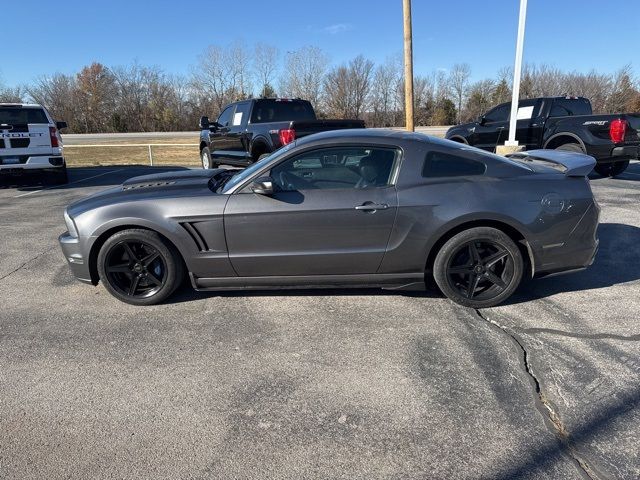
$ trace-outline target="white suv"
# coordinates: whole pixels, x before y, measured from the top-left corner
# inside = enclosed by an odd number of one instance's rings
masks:
[[[66,122],[55,122],[43,106],[34,104],[16,104],[0,103],[0,179],[9,176],[18,176],[30,174],[43,174],[45,183],[62,184],[68,182],[62,142],[59,130],[67,127]]]

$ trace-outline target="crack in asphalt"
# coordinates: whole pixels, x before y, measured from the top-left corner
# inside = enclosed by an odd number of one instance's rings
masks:
[[[583,334],[564,331],[555,329],[539,328],[530,328],[526,329],[519,329],[520,332],[530,334],[545,333],[579,339],[587,339],[596,340],[607,339],[625,341],[640,341],[640,334],[629,335],[629,336],[606,333],[588,334]]]
[[[555,408],[542,391],[540,383],[535,373],[529,360],[529,355],[522,341],[506,327],[493,320],[486,318],[479,309],[475,309],[477,316],[484,321],[506,334],[519,349],[522,353],[523,366],[533,385],[535,390],[535,401],[537,409],[545,416],[547,426],[551,425],[556,436],[561,444],[584,476],[589,479],[596,480],[602,477],[596,471],[576,449],[571,441],[571,437]]]
[[[43,256],[51,251],[57,247],[53,246],[36,255],[25,262],[18,267],[6,274],[0,277],[0,281],[4,280],[25,267],[32,262]]]

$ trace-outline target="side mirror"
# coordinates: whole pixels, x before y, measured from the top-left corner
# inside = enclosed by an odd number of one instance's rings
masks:
[[[67,122],[63,121],[57,121],[56,123],[56,127],[59,131],[60,130],[68,128],[68,126]]]
[[[200,118],[199,127],[202,130],[206,130],[210,128],[210,122],[208,116],[203,116]]]
[[[486,123],[486,118],[483,114],[478,120],[478,122],[480,126],[484,126]]]
[[[261,177],[253,181],[250,188],[251,188],[252,192],[257,194],[264,195],[272,195],[274,192],[274,187],[273,178],[266,176],[268,177]]]

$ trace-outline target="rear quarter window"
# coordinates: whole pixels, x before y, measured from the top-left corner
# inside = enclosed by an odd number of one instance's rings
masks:
[[[0,107],[0,124],[18,125],[35,124],[49,124],[49,121],[43,109],[35,108],[24,108]]]
[[[474,176],[483,175],[486,170],[486,164],[480,161],[467,158],[447,153],[435,151],[430,151],[426,156],[422,170],[422,177],[427,178],[452,177],[463,176]]]
[[[270,99],[265,100],[257,100],[254,106],[251,117],[251,123],[261,123],[287,121],[314,120],[316,119],[312,106],[309,102],[299,100],[289,101]]]

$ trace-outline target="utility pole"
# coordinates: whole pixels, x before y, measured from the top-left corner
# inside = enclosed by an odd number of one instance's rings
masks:
[[[526,20],[527,0],[520,0],[520,6],[519,19],[515,59],[514,66],[514,73],[511,109],[508,140],[505,142],[505,146],[515,148],[520,147],[515,137],[517,124],[517,116],[519,100],[519,93],[521,77],[524,37]]]
[[[411,0],[403,0],[404,34],[404,65],[405,99],[406,130],[410,131],[414,131],[413,91],[413,70],[412,47],[412,34],[411,11]]]

